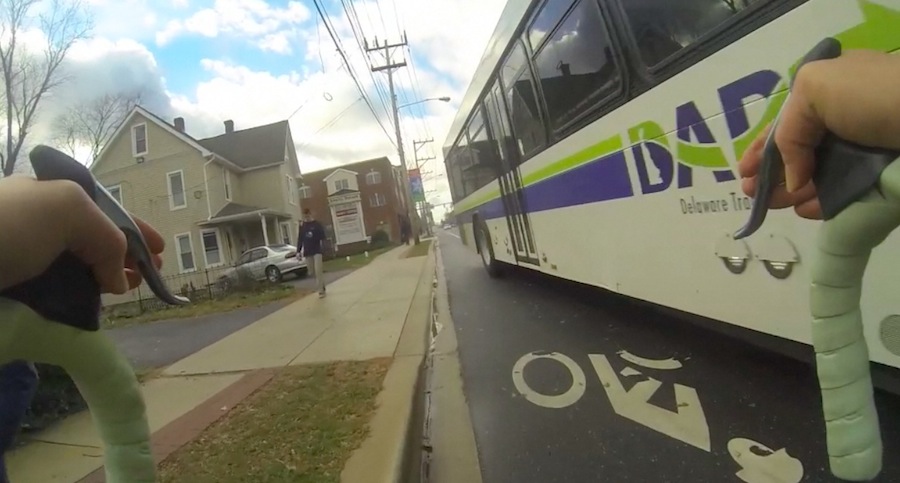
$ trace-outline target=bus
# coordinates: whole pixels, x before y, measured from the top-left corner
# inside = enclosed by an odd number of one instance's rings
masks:
[[[894,52],[900,45],[900,0],[510,0],[503,10],[442,147],[460,239],[481,258],[490,276],[499,276],[507,266],[517,266],[617,293],[709,321],[717,328],[800,348],[811,362],[808,271],[819,222],[800,218],[790,209],[770,212],[765,225],[752,237],[736,240],[732,234],[746,222],[753,201],[742,193],[736,164],[753,139],[773,120],[785,98],[792,69],[809,49],[825,37],[837,37],[845,49],[866,48]],[[862,307],[875,385],[894,384],[900,363],[900,300],[894,292],[900,267],[900,239],[895,233],[874,252],[866,276]]]

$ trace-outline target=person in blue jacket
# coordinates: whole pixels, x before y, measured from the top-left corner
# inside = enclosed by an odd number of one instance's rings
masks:
[[[323,269],[323,256],[325,236],[325,232],[323,227],[319,221],[315,219],[314,215],[311,209],[307,208],[303,210],[303,216],[304,220],[300,227],[297,244],[298,252],[298,258],[307,258],[307,267],[314,272],[316,279],[316,285],[320,298],[324,298],[326,294],[326,287]]]

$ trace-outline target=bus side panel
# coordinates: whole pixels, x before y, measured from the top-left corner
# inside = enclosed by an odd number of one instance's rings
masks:
[[[607,189],[606,199],[541,210],[541,205],[529,202],[537,211],[530,214],[538,247],[547,260],[539,269],[549,274],[618,291],[624,294],[792,340],[810,343],[809,273],[818,222],[801,219],[789,210],[771,212],[762,230],[745,241],[734,241],[729,236],[747,221],[749,206],[737,180],[735,142],[761,121],[768,103],[763,97],[786,78],[788,68],[821,38],[853,29],[865,22],[859,2],[817,1],[809,2],[673,78],[528,161],[522,168],[525,176],[613,135],[628,139],[628,128],[647,122],[656,123],[668,136],[651,141],[671,155],[653,158],[645,146],[640,147],[644,162],[643,180],[635,151],[627,147],[619,158],[607,157],[592,164],[626,162],[628,174],[609,168],[604,177],[595,175],[590,186],[583,183],[564,184],[565,173],[526,187],[526,198],[536,192],[541,182],[562,194],[583,189],[599,196]],[[866,324],[865,332],[872,360],[897,367],[900,357],[887,349],[881,339],[881,319],[900,312],[900,304],[892,292],[894,275],[900,272],[900,237],[893,235],[873,256],[866,278],[863,311]],[[679,126],[691,147],[720,148],[706,159],[725,158],[729,167],[712,168],[675,162],[672,157],[685,158],[679,152]],[[633,195],[609,193],[620,188],[614,177],[628,177]],[[729,258],[739,261],[745,256],[747,265],[741,273],[732,273],[725,264]],[[900,11],[900,0],[870,2]],[[568,177],[582,180],[592,172],[585,165],[585,176]],[[774,269],[787,266],[792,273],[781,279],[787,272]],[[735,102],[735,92],[748,94]],[[687,122],[696,113],[698,122]],[[767,91],[753,96],[754,89]],[[763,261],[773,262],[768,270]]]

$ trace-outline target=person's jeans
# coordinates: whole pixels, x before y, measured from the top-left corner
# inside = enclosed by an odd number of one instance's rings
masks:
[[[316,287],[319,294],[324,294],[326,289],[325,286],[325,281],[323,263],[323,256],[320,252],[312,256],[313,267],[307,267],[312,269],[315,275],[316,281]]]
[[[0,367],[0,483],[10,483],[5,465],[5,453],[11,449],[19,432],[26,413],[30,405],[38,384],[38,375],[33,363],[20,360],[15,360]]]

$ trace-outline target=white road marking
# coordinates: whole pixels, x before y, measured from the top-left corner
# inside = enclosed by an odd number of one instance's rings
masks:
[[[537,353],[533,352],[522,356],[516,363],[512,372],[513,380],[516,388],[528,401],[543,407],[556,409],[568,407],[578,401],[584,395],[586,384],[586,379],[582,370],[574,360],[562,354],[554,352],[546,353]],[[528,363],[538,359],[549,359],[557,361],[566,367],[572,376],[573,381],[571,386],[565,393],[558,395],[547,395],[536,392],[528,385],[524,378],[524,370]]]
[[[709,452],[711,448],[709,427],[696,390],[690,387],[679,384],[674,384],[675,395],[677,403],[677,413],[648,403],[649,398],[661,387],[661,382],[652,378],[635,384],[630,390],[626,390],[603,354],[588,354],[598,376],[616,413],[622,416],[668,436]]]
[[[673,370],[682,368],[682,363],[676,359],[672,358],[658,360],[648,359],[632,354],[626,350],[622,350],[617,353],[620,357],[630,363],[650,369],[667,370]]]
[[[445,233],[453,237],[461,240],[461,237],[455,233],[449,231],[445,231]]]
[[[736,438],[729,441],[727,448],[732,458],[742,468],[735,474],[746,483],[798,483],[804,475],[804,469],[801,461],[789,455],[784,448],[775,451],[758,442],[744,438]]]
[[[624,377],[635,376],[643,374],[639,371],[631,367],[625,367],[620,371],[620,375]]]

